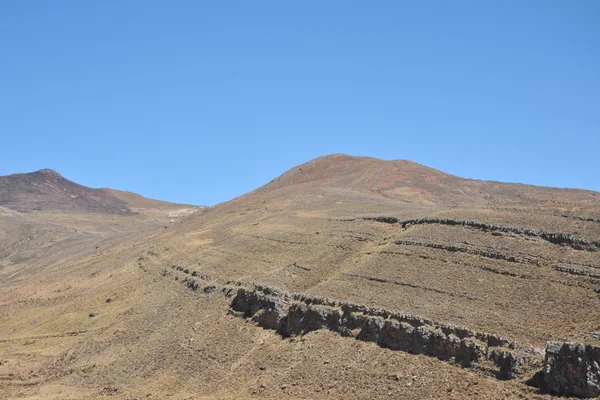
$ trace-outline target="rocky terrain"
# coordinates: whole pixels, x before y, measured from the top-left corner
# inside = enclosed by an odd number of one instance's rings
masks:
[[[8,398],[183,398],[551,398],[556,395],[587,397],[600,396],[600,193],[463,179],[407,161],[389,161],[332,154],[298,166],[252,192],[220,205],[203,209],[157,202],[128,193],[84,188],[48,171],[0,177],[0,391]]]

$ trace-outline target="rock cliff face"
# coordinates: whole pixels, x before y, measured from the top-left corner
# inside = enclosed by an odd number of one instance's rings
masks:
[[[578,343],[560,342],[549,342],[546,348],[546,356],[544,368],[544,377],[546,389],[551,392],[563,395],[573,395],[583,397],[595,397],[600,396],[600,347]]]
[[[251,320],[263,328],[274,330],[285,338],[321,329],[327,329],[341,335],[375,343],[382,347],[417,354],[424,354],[465,367],[487,371],[500,379],[515,379],[535,371],[542,372],[541,387],[550,393],[583,397],[600,397],[600,347],[569,342],[549,342],[545,351],[489,333],[472,331],[466,328],[443,324],[432,320],[390,310],[379,309],[356,304],[311,296],[300,293],[290,293],[268,286],[238,281],[219,282],[208,275],[173,264],[173,273],[165,269],[161,273],[165,277],[173,276],[192,290],[206,294],[219,291],[231,300],[230,309],[231,313]]]
[[[471,331],[467,329],[438,323],[427,319],[386,310],[382,310],[349,303],[311,297],[300,294],[289,294],[273,288],[257,285],[253,289],[240,287],[230,306],[232,310],[266,328],[275,330],[285,337],[302,334],[319,329],[327,329],[359,340],[375,342],[382,347],[409,352],[415,354],[424,354],[467,367],[489,367],[499,378],[506,379],[514,378],[541,366],[542,358],[539,351],[491,334]]]

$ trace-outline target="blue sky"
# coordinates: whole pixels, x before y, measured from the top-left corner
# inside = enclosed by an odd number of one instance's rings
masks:
[[[600,2],[596,1],[322,1],[283,2],[279,1],[32,1],[0,1],[0,175],[52,167],[70,179],[89,186],[131,190],[150,197],[188,203],[209,205],[233,198],[259,186],[296,165],[327,153],[344,153],[391,159],[409,159],[459,176],[563,187],[579,187],[600,191]]]

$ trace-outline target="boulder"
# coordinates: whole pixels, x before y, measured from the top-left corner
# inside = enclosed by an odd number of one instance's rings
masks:
[[[579,343],[561,342],[548,342],[546,349],[546,355],[544,369],[544,378],[546,390],[552,393],[563,395],[572,395],[582,397],[595,397],[600,396],[600,346],[587,345]]]

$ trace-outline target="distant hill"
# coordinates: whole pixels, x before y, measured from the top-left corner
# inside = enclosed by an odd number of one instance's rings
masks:
[[[0,177],[0,205],[21,212],[29,212],[47,210],[62,210],[125,215],[143,212],[157,212],[168,213],[189,206],[146,198],[138,194],[110,189],[93,189],[68,180],[52,169],[43,169],[35,172],[14,174]]]

